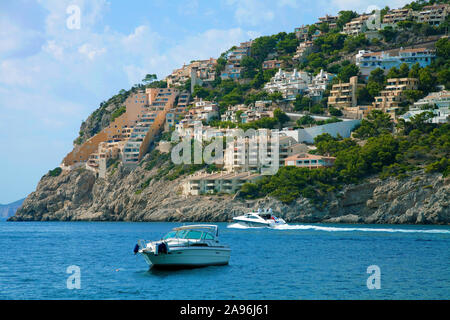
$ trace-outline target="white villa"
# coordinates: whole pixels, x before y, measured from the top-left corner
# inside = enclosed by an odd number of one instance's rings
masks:
[[[309,73],[295,69],[291,72],[284,71],[280,68],[279,70],[270,81],[263,88],[270,93],[281,92],[286,100],[294,100],[296,96],[300,93],[302,93],[308,89],[308,85],[311,83],[312,79],[311,75]]]

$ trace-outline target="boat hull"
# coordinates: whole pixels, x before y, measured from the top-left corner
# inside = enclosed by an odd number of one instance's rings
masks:
[[[151,251],[143,251],[141,253],[146,261],[151,267],[164,268],[191,268],[209,266],[227,265],[229,263],[230,253],[230,248],[193,247],[187,247],[189,248],[175,249],[170,249],[169,253],[164,253],[156,255]]]

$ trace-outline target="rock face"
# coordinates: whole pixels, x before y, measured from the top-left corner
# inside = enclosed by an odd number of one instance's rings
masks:
[[[85,170],[78,170],[63,173],[57,177],[44,176],[40,182],[36,191],[29,195],[14,217],[9,218],[14,221],[49,220],[80,221],[230,221],[233,216],[260,207],[270,207],[288,222],[366,223],[413,224],[450,224],[450,178],[445,179],[439,174],[426,174],[418,171],[411,177],[400,180],[393,178],[382,180],[375,177],[357,185],[348,185],[338,192],[329,195],[324,203],[319,206],[311,204],[308,199],[300,198],[294,203],[287,205],[273,198],[254,200],[242,200],[230,195],[185,197],[181,195],[182,178],[172,181],[152,179],[147,187],[141,190],[141,184],[155,174],[155,170],[149,171],[139,167],[129,174],[120,164],[117,169],[108,169],[107,179],[96,178],[92,172]]]

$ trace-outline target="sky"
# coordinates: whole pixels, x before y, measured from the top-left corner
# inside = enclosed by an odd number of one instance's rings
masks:
[[[157,74],[161,80],[173,70],[195,59],[215,58],[234,45],[264,35],[269,35],[281,32],[293,32],[295,27],[316,22],[318,18],[326,14],[336,14],[341,10],[353,10],[360,13],[387,6],[397,8],[409,2],[404,0],[315,0],[189,0],[108,0],[0,0],[0,203],[9,203],[24,197],[33,192],[42,176],[59,165],[63,158],[73,147],[73,141],[78,135],[80,125],[101,103],[122,89],[127,89],[140,82],[147,73]],[[79,19],[75,18],[79,8]]]

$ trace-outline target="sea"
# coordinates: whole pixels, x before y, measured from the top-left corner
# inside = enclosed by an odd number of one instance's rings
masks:
[[[230,246],[232,251],[229,265],[182,270],[159,270],[149,267],[140,255],[134,255],[133,251],[138,239],[157,240],[173,228],[184,224],[177,223],[76,222],[10,222],[0,221],[0,299],[137,299],[176,299],[234,300],[286,299],[290,300],[323,299],[450,299],[450,226],[373,225],[295,224],[275,229],[261,228],[245,228],[235,224],[218,223],[221,242]]]

